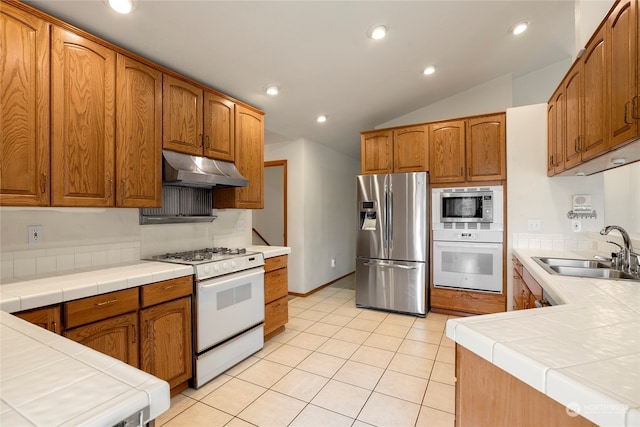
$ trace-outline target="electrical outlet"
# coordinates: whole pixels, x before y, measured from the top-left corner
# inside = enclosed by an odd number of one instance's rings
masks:
[[[246,225],[246,223],[244,219],[239,219],[237,222],[237,229],[240,230],[244,230]]]
[[[331,267],[334,268],[336,267],[336,260],[337,259],[333,258],[331,260]]]
[[[580,232],[581,230],[581,221],[576,219],[572,220],[572,231],[575,232]]]
[[[37,244],[42,242],[43,238],[43,234],[42,226],[38,225],[39,226],[28,226],[28,242],[30,245],[33,244]]]
[[[540,220],[536,220],[530,219],[527,224],[527,230],[530,231],[540,231],[541,229],[541,222]]]

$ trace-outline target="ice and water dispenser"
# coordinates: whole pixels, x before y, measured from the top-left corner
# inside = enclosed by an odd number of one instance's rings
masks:
[[[359,218],[359,229],[367,231],[376,231],[377,215],[377,202],[373,201],[360,201]]]

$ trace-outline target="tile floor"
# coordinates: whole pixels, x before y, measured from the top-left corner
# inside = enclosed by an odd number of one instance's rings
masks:
[[[356,308],[353,287],[354,276],[351,275],[305,298],[292,298],[289,302],[289,321],[284,332],[267,341],[262,350],[197,390],[189,389],[171,399],[171,408],[155,421],[157,426],[261,426],[268,427],[289,426],[294,427],[363,426],[454,426],[454,343],[444,335],[446,315],[430,313],[424,318]]]

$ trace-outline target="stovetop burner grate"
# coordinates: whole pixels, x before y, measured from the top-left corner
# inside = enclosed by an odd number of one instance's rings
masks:
[[[203,248],[194,250],[168,253],[159,255],[152,256],[150,260],[158,261],[162,261],[178,263],[200,263],[209,261],[211,262],[230,258],[237,256],[248,254],[246,248],[237,248],[213,247],[211,248]]]

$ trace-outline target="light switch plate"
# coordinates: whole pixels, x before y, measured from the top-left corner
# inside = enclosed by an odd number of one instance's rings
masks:
[[[527,230],[530,231],[540,231],[541,229],[541,221],[539,220],[529,219],[527,225]]]

